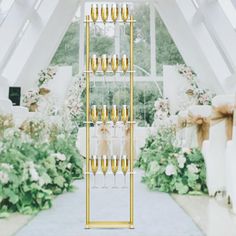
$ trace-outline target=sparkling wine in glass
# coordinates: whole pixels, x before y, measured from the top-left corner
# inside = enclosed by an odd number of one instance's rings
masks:
[[[111,61],[111,67],[114,74],[115,74],[118,69],[119,63],[118,54],[117,56],[116,54],[112,56]]]
[[[98,68],[98,66],[99,62],[97,57],[96,54],[93,54],[91,58],[91,68],[94,74],[95,74]]]
[[[103,173],[104,179],[104,184],[103,188],[107,188],[106,183],[106,174],[108,170],[108,163],[109,163],[108,159],[106,155],[102,155],[101,158],[101,168]]]
[[[118,109],[116,105],[112,105],[111,116],[111,120],[113,121],[114,127],[114,137],[116,137],[116,124],[119,118],[119,113]]]
[[[91,110],[91,119],[94,125],[94,137],[97,137],[96,132],[97,134],[96,130],[97,128],[98,114],[98,110],[96,106],[97,105],[92,105]]]
[[[111,9],[111,17],[114,23],[115,24],[118,18],[119,12],[118,4],[112,4]]]
[[[105,24],[108,18],[109,12],[108,8],[108,4],[102,4],[101,9],[101,17],[104,24],[104,36],[105,34]]]
[[[128,171],[129,166],[128,162],[129,164],[129,161],[126,155],[122,155],[121,158],[121,168],[124,175],[124,184],[123,188],[127,188],[126,183],[126,175]]]
[[[116,181],[116,176],[118,169],[119,164],[119,160],[117,156],[116,155],[112,155],[111,162],[111,168],[114,175],[114,184],[113,188],[117,188]]]
[[[94,24],[94,36],[96,32],[95,33],[96,28],[95,30],[95,24],[98,18],[98,4],[92,4],[91,7],[91,17]]]
[[[104,105],[102,106],[101,115],[101,119],[104,124],[107,122],[108,118],[108,109],[106,105]]]
[[[122,70],[124,74],[127,72],[128,68],[128,62],[129,64],[128,59],[128,57],[124,54],[121,59],[121,64]]]
[[[108,59],[108,58],[106,54],[103,54],[101,58],[101,67],[104,74],[105,74],[108,68],[108,62],[109,64]]]
[[[96,183],[96,175],[98,168],[98,157],[96,155],[92,155],[91,158],[91,169],[94,177],[94,181],[93,188],[97,188]]]
[[[129,15],[129,11],[128,4],[124,4],[126,3],[122,4],[121,9],[121,17],[124,23],[124,35],[125,33],[125,23],[127,22]]]

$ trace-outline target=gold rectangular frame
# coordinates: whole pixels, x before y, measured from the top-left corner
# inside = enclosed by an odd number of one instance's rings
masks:
[[[86,229],[95,228],[127,228],[134,229],[134,170],[133,172],[134,164],[134,120],[133,101],[134,79],[133,42],[133,33],[134,21],[133,16],[130,16],[130,20],[128,21],[130,25],[130,86],[130,217],[129,221],[90,221],[90,25],[91,21],[90,20],[90,16],[86,16],[86,22],[85,20],[86,26],[86,175],[86,222],[85,227]]]

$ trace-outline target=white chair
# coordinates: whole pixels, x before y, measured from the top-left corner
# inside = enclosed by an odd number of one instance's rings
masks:
[[[16,126],[20,126],[23,122],[25,120],[29,117],[29,113],[28,108],[21,106],[13,106],[12,109],[12,111],[14,119]]]
[[[12,112],[12,108],[13,106],[11,100],[3,98],[0,98],[0,114],[11,114]]]
[[[212,108],[211,106],[207,105],[193,105],[188,108],[189,115],[192,115],[194,117],[209,118],[211,116]],[[199,147],[198,139],[197,134],[197,125],[193,125],[193,132],[191,134],[191,145],[189,145],[193,148]]]
[[[203,141],[202,152],[205,160],[206,168],[206,179],[208,188],[209,196],[213,196],[219,191],[226,191],[226,164],[225,155],[227,139],[226,132],[226,124],[224,119],[218,123],[210,126],[209,135],[209,140]],[[212,103],[213,107],[219,107],[225,105],[233,105],[235,100],[233,95],[219,95],[213,98]]]

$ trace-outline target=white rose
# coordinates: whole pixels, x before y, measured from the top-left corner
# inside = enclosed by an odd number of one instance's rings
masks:
[[[153,173],[159,172],[157,171],[161,168],[160,167],[157,161],[153,161],[149,164],[149,168],[150,174],[155,174]]]
[[[71,163],[68,163],[67,166],[68,169],[71,169],[72,165]]]
[[[187,167],[187,168],[189,172],[194,174],[199,172],[199,170],[195,164],[189,164]]]
[[[7,173],[1,172],[0,173],[0,182],[3,184],[7,184],[9,181],[9,177]]]
[[[9,171],[13,169],[13,166],[11,165],[6,163],[2,163],[0,166],[5,169]]]
[[[35,168],[31,168],[30,167],[29,172],[31,176],[32,181],[38,181],[39,180],[39,176],[38,173]]]
[[[176,174],[176,169],[174,165],[172,164],[168,164],[166,167],[165,173],[168,177],[169,176]]]
[[[186,161],[186,158],[183,156],[181,156],[177,158],[179,168],[183,168]]]
[[[60,153],[56,153],[52,155],[54,156],[54,157],[60,161],[65,161],[66,160],[66,156],[64,154]]]
[[[184,147],[183,149],[182,147],[182,152],[188,154],[192,153],[191,152],[191,149],[189,148]]]

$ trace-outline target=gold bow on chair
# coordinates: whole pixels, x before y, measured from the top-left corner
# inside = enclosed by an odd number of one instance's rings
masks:
[[[213,125],[217,124],[222,121],[225,120],[226,130],[226,134],[227,140],[231,140],[232,138],[233,119],[233,116],[234,106],[232,105],[228,104],[226,105],[222,105],[217,107],[213,107],[213,111],[211,119],[211,125]]]
[[[203,147],[202,146],[203,141],[208,139],[209,137],[210,118],[211,117],[204,117],[200,115],[194,115],[191,113],[189,113],[188,118],[188,124],[195,125],[196,125],[197,129],[197,133],[198,145],[199,147]]]

